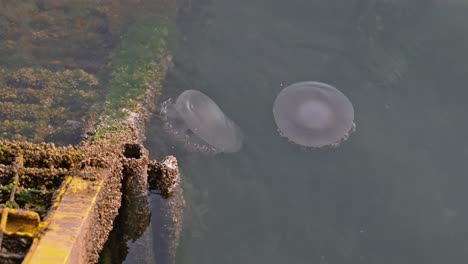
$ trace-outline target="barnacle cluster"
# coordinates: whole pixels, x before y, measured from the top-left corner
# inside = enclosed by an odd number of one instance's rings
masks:
[[[43,218],[52,202],[53,197],[58,188],[62,185],[63,180],[78,161],[82,159],[82,155],[78,150],[71,146],[65,147],[56,147],[52,144],[35,144],[27,142],[16,142],[1,140],[0,143],[0,207],[18,208],[35,211]]]
[[[0,78],[0,124],[0,136],[4,139],[14,139],[29,140],[34,142],[51,141],[59,143],[77,143],[90,109],[98,101],[99,93],[97,86],[98,82],[95,77],[81,70],[74,70],[52,71],[40,68],[22,68],[11,71],[2,68]]]
[[[150,189],[152,189],[160,191],[161,195],[165,197],[168,197],[174,194],[173,192],[175,187],[177,187],[180,183],[180,177],[179,170],[176,158],[172,156],[168,156],[161,162],[151,160],[148,165],[148,175],[149,185]]]

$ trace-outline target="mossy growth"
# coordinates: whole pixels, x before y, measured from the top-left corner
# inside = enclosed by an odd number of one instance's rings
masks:
[[[4,185],[0,185],[0,204],[3,204],[8,202],[10,198],[11,192],[17,187],[17,183],[11,182],[11,183]]]
[[[2,37],[0,43],[0,55],[4,55],[0,64],[10,67],[27,66],[46,66],[50,68],[85,68],[93,71],[99,68],[101,64],[105,62],[109,49],[112,45],[114,38],[111,29],[115,27],[113,3],[117,1],[69,0],[65,1],[47,0],[24,0],[20,2],[13,0],[4,0],[0,12],[0,30]]]
[[[115,54],[112,64],[112,69],[110,81],[108,87],[108,99],[106,105],[106,114],[112,118],[121,118],[126,116],[122,109],[133,111],[137,110],[138,106],[145,94],[150,88],[159,89],[161,81],[164,77],[167,64],[170,60],[171,34],[171,26],[169,22],[159,18],[149,17],[137,21],[130,25],[120,45]]]
[[[8,70],[0,67],[0,136],[5,139],[29,140],[35,142],[50,141],[59,142],[63,138],[72,138],[72,135],[80,135],[83,126],[83,121],[87,122],[89,109],[98,103],[101,96],[97,88],[98,82],[96,77],[79,69],[74,70],[52,71],[41,68],[21,68],[17,70]],[[77,143],[78,139],[74,138],[65,143]]]
[[[44,203],[44,201],[52,201],[53,193],[44,189],[45,190],[41,190],[34,188],[22,188],[16,193],[16,197],[15,201],[17,205],[21,208],[28,210],[37,212],[42,219],[47,212],[48,204]]]
[[[98,127],[97,132],[94,137],[95,140],[101,140],[105,139],[109,140],[113,139],[117,139],[120,135],[123,132],[130,129],[130,127],[127,123],[114,120],[115,121],[109,121],[104,123]]]

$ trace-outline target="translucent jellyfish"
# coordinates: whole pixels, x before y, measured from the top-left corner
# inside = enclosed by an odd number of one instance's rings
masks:
[[[243,137],[242,133],[239,127],[223,113],[216,103],[207,96],[199,91],[193,90],[188,90],[180,94],[174,103],[171,98],[163,103],[161,109],[161,115],[164,122],[164,128],[173,138],[182,143],[189,151],[200,152],[223,152],[230,153],[239,151],[242,145]]]
[[[355,130],[353,106],[346,96],[338,90],[330,85],[318,82],[299,82],[291,85],[283,89],[277,97],[274,103],[273,112],[275,121],[281,134],[285,136],[290,140],[297,144],[312,148],[335,147],[348,138],[351,133]]]

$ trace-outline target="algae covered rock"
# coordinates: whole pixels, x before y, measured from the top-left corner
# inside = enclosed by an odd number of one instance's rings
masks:
[[[141,145],[144,139],[144,125],[154,108],[167,68],[172,64],[169,49],[169,23],[163,18],[156,18],[158,8],[163,12],[163,3],[172,4],[164,0],[151,2],[150,8],[142,8],[144,1],[124,0],[83,0],[26,0],[21,2],[6,0],[1,3],[0,18],[0,102],[0,138],[14,141],[0,141],[0,171],[4,176],[4,182],[0,182],[0,195],[2,206],[36,212],[45,218],[51,201],[55,199],[60,186],[70,177],[92,182],[99,179],[98,170],[107,169],[111,177],[107,178],[94,216],[97,223],[88,242],[89,263],[95,262],[109,232],[121,201],[122,182],[126,164],[122,159],[144,161],[135,157],[126,155],[126,146]],[[170,203],[163,209],[172,220],[178,220],[183,210]],[[176,245],[180,235],[181,222],[174,221],[169,223],[180,229],[169,229],[174,235],[168,244]],[[80,144],[73,147],[58,147],[40,142],[53,142],[59,145]],[[173,256],[176,246],[166,250]]]
[[[81,132],[90,115],[89,110],[98,100],[99,94],[97,87],[98,82],[96,77],[81,70],[74,70],[52,71],[40,68],[21,68],[17,70],[1,69],[0,82],[0,136],[4,139],[21,139],[35,142],[52,141],[59,143],[78,143]]]
[[[39,65],[51,67],[83,68],[90,71],[96,71],[105,61],[109,51],[113,45],[113,30],[117,31],[112,24],[113,1],[86,1],[71,0],[65,1],[43,0],[31,0],[21,1],[7,0],[2,2],[0,10],[0,32],[2,32],[0,40],[0,55],[5,55],[0,62],[4,66],[35,66]]]

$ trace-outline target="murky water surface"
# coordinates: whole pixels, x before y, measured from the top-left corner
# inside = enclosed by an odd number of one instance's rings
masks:
[[[149,147],[160,154],[177,153],[182,170],[187,203],[183,234],[177,254],[177,263],[439,263],[463,263],[468,261],[467,193],[468,123],[466,117],[467,81],[468,3],[461,1],[266,1],[259,0],[238,1],[199,1],[179,19],[175,67],[165,87],[165,96],[174,96],[186,89],[197,89],[208,95],[243,129],[245,136],[244,148],[238,153],[210,156],[187,154],[167,143],[163,149],[157,122],[149,129],[147,142]],[[347,95],[355,106],[357,132],[338,148],[329,150],[307,150],[289,142],[278,134],[271,114],[274,98],[286,85],[307,79],[330,83]]]

